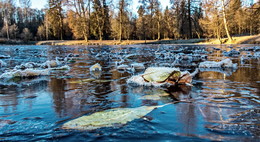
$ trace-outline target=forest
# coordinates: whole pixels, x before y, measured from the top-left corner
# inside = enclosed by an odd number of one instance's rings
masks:
[[[170,0],[170,4],[163,8],[159,0],[139,0],[135,12],[130,7],[133,2],[132,0],[47,0],[48,5],[44,8],[40,10],[31,8],[31,0],[0,0],[0,38],[26,41],[53,40],[71,40],[75,39],[86,40],[150,40],[173,39],[213,38],[219,39],[225,37],[232,39],[232,36],[249,35],[260,34],[260,1],[255,2],[252,0]]]

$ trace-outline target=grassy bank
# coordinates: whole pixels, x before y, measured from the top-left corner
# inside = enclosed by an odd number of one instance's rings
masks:
[[[222,44],[220,43],[225,44],[260,44],[260,33],[259,35],[247,36],[236,36],[232,37],[233,39],[233,41],[230,41],[226,38],[222,38],[221,41],[218,39],[210,39],[204,42],[199,42],[199,44]]]
[[[233,37],[233,41],[231,43],[227,38],[223,38],[222,37],[221,42],[217,39],[197,39],[177,40],[124,40],[120,42],[121,41],[115,40],[101,40],[103,41],[97,40],[91,40],[87,41],[83,40],[58,40],[36,41],[32,41],[26,42],[19,40],[9,40],[2,38],[0,38],[0,44],[5,45],[54,45],[123,45],[142,44],[221,44],[222,41],[222,44],[260,44],[260,33],[259,35],[249,36],[245,36]]]
[[[42,41],[35,43],[38,45],[122,45],[141,44],[221,44],[222,41],[222,44],[260,44],[260,35],[255,35],[253,36],[245,36],[233,37],[233,41],[231,42],[224,38],[221,39],[221,43],[218,39],[197,39],[177,40],[124,40],[120,42],[121,41],[115,40],[101,40],[103,41],[97,40],[91,40],[87,41],[83,40],[54,40]]]
[[[186,40],[124,40],[120,42],[121,41],[115,40],[101,40],[103,41],[97,40],[91,40],[87,41],[83,40],[59,40],[41,41],[36,44],[39,45],[124,45],[141,44],[191,44],[198,43],[206,40],[204,39],[190,39]]]

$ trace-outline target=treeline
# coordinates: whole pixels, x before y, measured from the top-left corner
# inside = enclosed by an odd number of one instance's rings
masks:
[[[82,39],[87,40],[91,39],[102,40],[112,39],[121,40],[136,40],[185,39],[206,37],[209,38],[222,38],[231,35],[251,35],[260,33],[260,2],[253,3],[253,1],[231,0],[170,0],[170,4],[166,8],[162,8],[161,4],[159,0],[140,0],[136,11],[130,10],[133,0],[48,0],[48,6],[41,10],[31,9],[31,0],[19,0],[19,4],[14,0],[1,0],[0,3],[0,36],[4,38],[13,39],[21,39],[26,41],[30,40],[73,39]]]

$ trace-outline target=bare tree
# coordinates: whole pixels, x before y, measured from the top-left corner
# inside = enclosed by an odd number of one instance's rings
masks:
[[[229,33],[228,26],[226,16],[226,11],[225,7],[224,0],[221,0],[222,4],[221,2],[222,6],[223,20],[224,25],[227,36],[229,41],[233,41],[232,37],[230,35],[230,31]]]

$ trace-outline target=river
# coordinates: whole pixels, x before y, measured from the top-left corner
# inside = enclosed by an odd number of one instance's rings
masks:
[[[52,70],[50,75],[33,78],[24,78],[8,80],[2,79],[0,83],[0,141],[108,141],[141,140],[162,141],[166,140],[175,141],[257,141],[260,137],[260,57],[253,57],[254,53],[260,50],[259,45],[160,45],[139,45],[117,46],[34,46],[20,45],[18,46],[0,46],[0,59],[7,64],[0,67],[0,75],[12,69],[17,65],[32,62],[40,64],[49,60],[55,60],[56,56],[60,61],[69,56],[71,58],[65,63],[71,68],[67,71]],[[237,69],[223,69],[201,70],[193,79],[192,86],[183,86],[168,89],[149,87],[127,85],[127,79],[134,75],[141,73],[145,70],[117,70],[117,63],[129,65],[133,63],[140,63],[146,67],[172,66],[174,60],[172,55],[188,56],[195,53],[202,57],[206,55],[208,61],[220,61],[225,58],[229,58],[238,65]],[[117,125],[89,131],[69,130],[63,130],[61,127],[64,123],[79,117],[114,108],[134,108],[142,106],[152,106],[165,104],[179,101],[154,110],[143,117],[132,121],[124,125]],[[189,66],[190,62],[185,60],[175,65],[183,71],[194,71],[200,60],[192,62],[193,66]],[[98,74],[91,74],[89,68],[97,62],[102,66],[102,72]],[[233,49],[241,52],[238,56],[226,56],[222,53]]]

